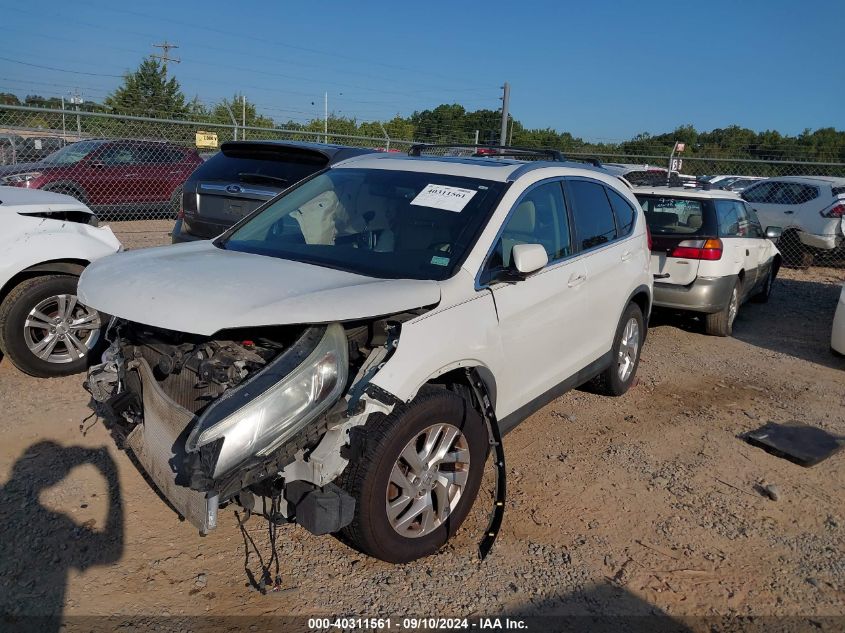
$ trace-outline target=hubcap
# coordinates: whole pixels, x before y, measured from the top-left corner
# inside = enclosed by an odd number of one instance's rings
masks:
[[[618,373],[620,380],[624,382],[628,380],[632,373],[636,362],[640,341],[640,335],[638,322],[635,318],[631,318],[627,323],[623,331],[618,352]]]
[[[40,359],[50,363],[59,364],[70,363],[85,357],[94,346],[99,338],[100,318],[98,312],[79,303],[75,295],[63,294],[47,298],[38,303],[28,314],[23,329],[24,341],[31,352]]]
[[[450,515],[457,505],[466,486],[470,465],[470,453],[466,438],[458,428],[450,424],[435,424],[425,429],[407,443],[393,466],[386,492],[386,509],[388,520],[396,532],[405,537],[414,538],[423,536],[438,528]]]
[[[735,288],[732,293],[730,303],[729,305],[728,322],[729,327],[732,327],[734,321],[736,317],[738,310],[738,302],[739,302],[737,289]]]

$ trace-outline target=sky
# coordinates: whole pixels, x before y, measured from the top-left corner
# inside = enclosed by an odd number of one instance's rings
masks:
[[[511,85],[510,112],[527,127],[553,128],[593,141],[620,141],[641,133],[663,133],[686,123],[704,131],[735,124],[757,130],[774,129],[789,135],[823,127],[845,128],[845,67],[841,33],[845,18],[844,0],[665,2],[468,1],[364,2],[147,1],[133,4],[104,0],[39,0],[34,4],[0,0],[0,92],[65,97],[77,89],[86,97],[100,102],[146,55],[162,52],[151,45],[166,40],[180,46],[169,54],[182,60],[168,67],[188,95],[210,104],[240,92],[278,122],[322,117],[326,91],[331,113],[363,120],[382,120],[447,103],[460,103],[470,110],[500,108],[501,85],[506,81]]]

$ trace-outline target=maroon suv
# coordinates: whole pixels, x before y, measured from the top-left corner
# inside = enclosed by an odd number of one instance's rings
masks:
[[[0,168],[0,184],[46,190],[70,195],[81,200],[100,216],[123,217],[136,212],[175,213],[178,209],[182,185],[189,175],[202,161],[196,150],[164,142],[114,139],[100,140],[84,140],[68,145],[37,162],[12,165]]]

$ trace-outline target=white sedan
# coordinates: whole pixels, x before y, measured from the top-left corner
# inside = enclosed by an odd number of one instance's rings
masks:
[[[97,217],[84,204],[67,195],[14,187],[0,187],[0,252],[4,253],[0,261],[0,350],[20,370],[39,378],[70,374],[85,370],[88,355],[98,342],[102,317],[98,312],[81,304],[76,297],[78,276],[90,262],[121,250],[121,245],[109,227],[97,227]]]
[[[845,284],[843,284],[836,310],[833,323],[831,338],[831,348],[835,354],[841,355],[845,355]]]

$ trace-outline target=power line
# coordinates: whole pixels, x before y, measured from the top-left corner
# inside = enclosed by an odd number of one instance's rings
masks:
[[[0,60],[32,67],[65,73],[90,76],[103,77],[123,78],[122,75],[107,74],[76,71],[49,66],[36,64],[6,57],[0,56]]]
[[[175,44],[171,44],[166,40],[161,44],[152,44],[153,47],[162,49],[162,55],[153,54],[151,57],[156,58],[162,61],[164,78],[167,79],[167,65],[168,61],[179,64],[181,60],[178,58],[171,58],[168,52],[172,49],[179,48],[179,46]]]

